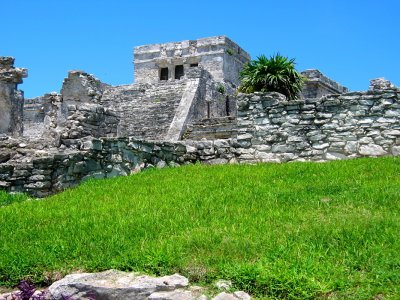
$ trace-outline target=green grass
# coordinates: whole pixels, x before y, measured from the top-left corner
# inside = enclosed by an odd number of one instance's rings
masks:
[[[148,171],[129,177],[89,181],[78,187],[40,201],[15,202],[6,206],[4,200],[0,200],[0,251],[0,285],[11,286],[23,278],[31,278],[38,284],[47,284],[55,274],[66,274],[73,271],[98,271],[112,268],[139,271],[158,275],[178,272],[201,284],[207,284],[221,278],[233,280],[235,289],[245,290],[258,297],[269,299],[372,299],[381,293],[385,299],[400,299],[400,158],[378,158],[325,163],[306,163],[206,166],[199,165]],[[0,194],[0,199],[7,198],[6,194]]]
[[[0,207],[12,204],[13,203],[21,202],[26,201],[31,199],[26,195],[21,193],[11,193],[9,194],[1,190],[0,191]]]

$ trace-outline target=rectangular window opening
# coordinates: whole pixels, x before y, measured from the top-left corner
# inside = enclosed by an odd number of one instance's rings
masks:
[[[165,81],[169,80],[168,79],[168,68],[161,68],[160,71],[160,80]]]
[[[180,79],[184,76],[184,66],[182,65],[179,65],[175,66],[175,79],[179,80]]]
[[[192,63],[194,64],[190,64],[190,67],[198,67],[198,63]]]

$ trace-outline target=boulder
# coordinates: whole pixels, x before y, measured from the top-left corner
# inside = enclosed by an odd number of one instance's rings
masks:
[[[178,274],[158,278],[113,270],[109,270],[101,273],[85,273],[68,275],[64,278],[52,284],[49,288],[49,292],[55,300],[61,300],[65,297],[71,297],[75,299],[89,299],[91,296],[97,300],[106,300],[111,299],[115,300],[124,299],[147,299],[152,293],[171,291],[188,286],[188,279]]]

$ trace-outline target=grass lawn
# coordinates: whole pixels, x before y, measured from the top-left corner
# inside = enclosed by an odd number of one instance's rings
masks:
[[[267,299],[372,299],[382,294],[384,299],[400,299],[400,158],[380,158],[321,163],[304,163],[204,166],[199,165],[146,171],[133,176],[89,181],[78,187],[40,201],[24,201],[23,197],[0,194],[0,286],[12,286],[24,278],[30,278],[37,284],[45,285],[58,276],[75,271],[98,271],[112,268],[139,271],[158,275],[179,272],[198,284],[208,284],[217,279],[231,279],[235,288],[247,291],[254,296]]]

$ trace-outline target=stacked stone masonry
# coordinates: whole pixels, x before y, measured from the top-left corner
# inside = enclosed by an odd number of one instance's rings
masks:
[[[330,95],[317,99],[311,99],[292,101],[285,101],[284,96],[277,94],[266,94],[240,95],[238,101],[238,141],[242,142],[247,141],[250,147],[254,149],[254,153],[249,153],[248,158],[263,161],[303,161],[307,160],[320,161],[351,158],[365,156],[400,155],[400,99],[399,88],[365,92],[355,92],[339,95]]]

